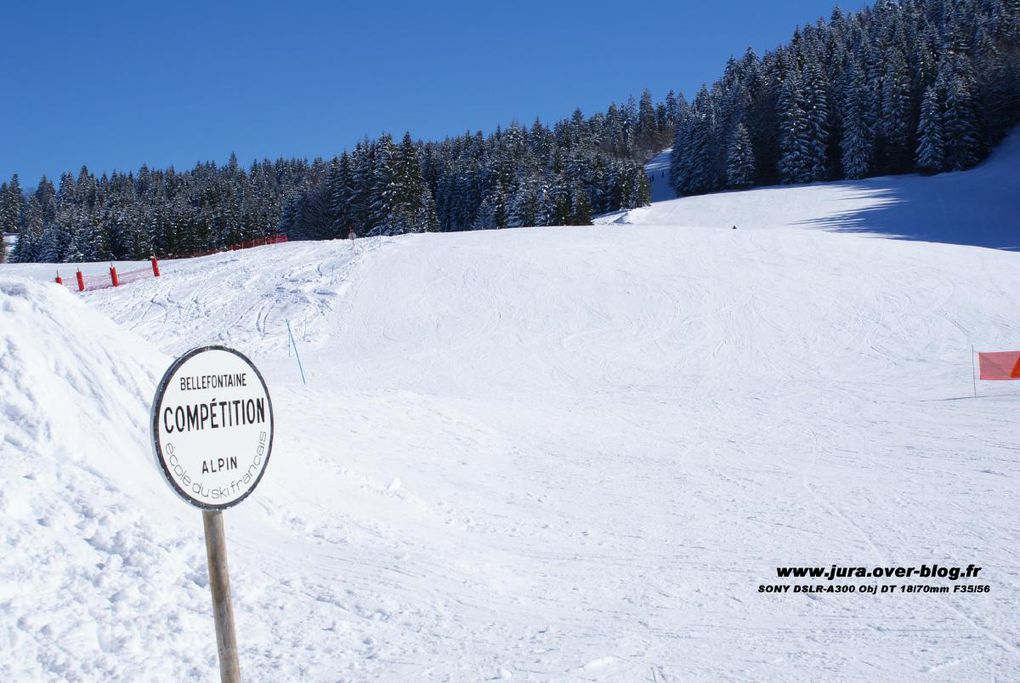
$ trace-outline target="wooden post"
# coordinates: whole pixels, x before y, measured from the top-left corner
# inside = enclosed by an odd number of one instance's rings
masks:
[[[977,398],[976,385],[976,374],[977,376],[975,365],[975,350],[972,344],[972,351],[971,355],[972,359],[972,378],[974,394],[974,398]]]
[[[207,552],[209,580],[212,597],[217,645],[220,668],[220,678],[222,683],[240,683],[240,675],[226,555],[226,543],[223,520],[221,511],[203,510],[203,518]]]

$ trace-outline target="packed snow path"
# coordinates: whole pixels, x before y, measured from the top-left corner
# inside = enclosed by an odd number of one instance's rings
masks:
[[[676,198],[675,191],[670,182],[670,165],[672,150],[671,148],[658,154],[645,164],[645,171],[650,183],[651,196],[652,202],[660,202]]]
[[[18,278],[33,267],[0,267],[0,531],[0,679],[209,680],[217,670],[198,512],[185,508],[158,480],[145,433],[149,399],[171,356],[200,343],[227,343],[251,355],[267,379],[277,411],[277,439],[265,481],[249,501],[225,514],[243,673],[252,680],[528,680],[889,679],[1009,680],[1020,677],[1019,383],[983,383],[972,399],[970,349],[1014,349],[1020,340],[1014,302],[1020,287],[1020,253],[797,227],[757,227],[751,212],[737,217],[741,228],[605,225],[282,245],[164,264],[164,277],[82,296]],[[989,594],[764,595],[757,586],[776,582],[777,565],[859,566],[980,565]],[[295,330],[309,384],[304,387],[287,347],[286,319]]]

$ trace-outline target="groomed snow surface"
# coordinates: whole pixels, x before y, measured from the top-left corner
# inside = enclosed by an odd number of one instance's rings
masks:
[[[163,264],[163,277],[80,295],[46,282],[55,266],[0,266],[0,680],[214,680],[217,669],[200,515],[173,496],[153,466],[146,421],[156,382],[175,354],[205,343],[226,343],[252,356],[273,394],[278,430],[266,476],[254,496],[225,514],[242,671],[249,681],[475,681],[496,679],[574,681],[789,680],[1020,680],[1020,471],[1020,382],[980,383],[973,399],[970,351],[1020,348],[1020,253],[974,246],[966,225],[934,242],[879,237],[934,228],[910,224],[936,212],[916,198],[937,194],[974,219],[985,240],[1016,243],[1019,154],[1002,155],[968,173],[753,191],[667,201],[593,227],[529,229],[280,245]],[[990,593],[762,595],[757,586],[776,583],[777,565],[857,566],[979,565]],[[290,320],[309,382],[304,386],[286,340]],[[898,233],[868,217],[897,219]],[[965,193],[988,187],[979,206]]]

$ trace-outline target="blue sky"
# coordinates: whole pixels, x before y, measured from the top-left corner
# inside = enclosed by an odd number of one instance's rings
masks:
[[[519,2],[510,3],[299,2],[203,3],[7,3],[0,26],[0,64],[4,75],[0,105],[0,178],[18,171],[25,186],[33,186],[43,172],[52,177],[85,164],[96,173],[136,169],[139,165],[189,167],[199,160],[225,161],[233,150],[243,164],[262,157],[328,157],[383,131],[429,139],[536,118],[552,122],[579,107],[587,114],[649,87],[658,100],[670,87],[688,94],[719,77],[726,59],[750,46],[760,53],[788,40],[795,26],[830,16],[832,0],[718,0],[711,2]],[[840,3],[845,12],[859,9],[865,2]]]

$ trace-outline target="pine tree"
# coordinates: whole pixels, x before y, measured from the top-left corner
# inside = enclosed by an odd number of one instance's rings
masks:
[[[352,155],[352,183],[353,191],[350,198],[350,221],[357,234],[364,235],[370,231],[372,226],[371,206],[373,197],[373,176],[374,154],[373,149],[367,140],[357,144]]]
[[[417,203],[417,209],[415,214],[413,224],[416,232],[439,232],[440,226],[433,195],[429,188],[422,186],[421,195]]]
[[[0,186],[0,263],[6,262],[7,258],[7,245],[3,235],[8,232],[12,233],[16,231],[20,218],[20,209],[17,213],[17,217],[15,217],[10,199],[11,189],[5,181]],[[14,180],[18,177],[15,173]]]
[[[863,70],[852,61],[846,75],[842,120],[843,128],[840,142],[841,152],[840,163],[845,178],[856,179],[863,178],[870,174],[873,156],[873,136],[866,118],[867,108],[865,104],[866,93]]]
[[[670,181],[675,193],[679,196],[685,194],[689,181],[691,171],[693,132],[693,125],[692,116],[685,110],[679,117],[675,127],[672,151],[670,162]]]
[[[727,186],[731,188],[742,188],[750,186],[754,181],[755,171],[754,156],[749,134],[743,123],[739,123],[730,145],[727,157]]]
[[[406,132],[400,145],[394,148],[389,156],[389,183],[385,191],[387,195],[385,200],[388,212],[384,222],[386,234],[398,234],[410,232],[438,231],[439,223],[433,195],[424,178],[422,156],[418,146]]]
[[[23,225],[11,256],[14,262],[25,263],[41,261],[43,234],[45,227],[44,210],[37,192],[28,199],[25,207]]]
[[[887,172],[901,172],[907,169],[911,158],[910,137],[914,129],[914,124],[910,75],[902,51],[897,47],[892,47],[886,56],[885,69],[881,91],[881,135],[883,166],[882,171]]]
[[[665,108],[665,117],[666,127],[671,130],[675,127],[678,121],[681,107],[680,102],[682,95],[678,97],[671,88],[667,94],[664,102]]]
[[[965,170],[974,166],[979,158],[979,138],[972,91],[972,80],[963,57],[951,65],[947,60],[940,70],[939,80],[945,89],[945,97],[943,119],[943,134],[945,145],[945,154],[946,168],[953,170]]]
[[[375,153],[372,165],[370,204],[368,210],[368,223],[370,227],[368,235],[386,234],[392,234],[392,227],[389,223],[393,206],[395,189],[393,181],[393,162],[396,152],[396,148],[389,134],[383,134],[374,146]]]
[[[329,206],[333,224],[329,233],[332,238],[346,238],[353,227],[353,218],[351,206],[353,195],[353,175],[351,156],[345,151],[331,167],[331,173],[328,186]]]
[[[556,175],[551,179],[549,191],[546,196],[547,204],[543,211],[549,216],[548,225],[560,226],[569,224],[572,210],[572,199],[568,188],[562,175]]]
[[[803,96],[800,75],[794,70],[790,70],[783,82],[778,106],[780,126],[780,148],[779,171],[782,183],[797,183],[809,181],[808,121],[803,106]]]
[[[623,208],[635,208],[651,205],[651,187],[648,177],[645,173],[643,167],[634,165],[631,170],[631,175],[635,179],[633,183],[634,191],[631,200],[626,203]]]
[[[659,144],[658,133],[658,121],[651,93],[646,87],[642,94],[638,108],[638,113],[636,129],[638,143],[642,150],[652,150],[657,149]]]
[[[926,89],[921,109],[921,114],[918,129],[918,143],[916,151],[916,166],[924,173],[937,173],[943,170],[945,166],[945,146],[942,125],[943,114],[938,91],[933,85]]]
[[[24,196],[20,184],[18,174],[13,174],[10,183],[4,183],[0,189],[0,233],[14,233],[18,232],[24,208]]]
[[[716,114],[712,96],[707,88],[703,86],[696,97],[694,103],[681,117],[674,142],[674,155],[671,173],[677,194],[682,195],[696,194],[713,191],[722,185],[724,170],[716,169],[717,145],[717,129]]]
[[[534,226],[546,224],[547,218],[544,214],[543,209],[545,190],[544,183],[540,177],[530,177],[519,185],[517,193],[510,200],[510,216],[509,223],[510,227]]]
[[[806,158],[805,180],[810,181],[824,180],[827,176],[827,164],[829,111],[827,96],[828,86],[818,61],[811,61],[806,68],[806,76],[804,80],[804,139]]]
[[[51,229],[56,218],[56,192],[51,182],[43,175],[34,193],[29,198],[25,206],[22,229],[12,255],[12,260],[23,263],[45,261],[56,261],[54,247],[47,254],[46,245],[47,230],[51,241],[55,243],[55,235]]]
[[[492,210],[491,227],[498,229],[508,228],[509,222],[508,194],[502,183],[498,183],[496,188],[491,196],[492,204]]]
[[[592,214],[590,201],[587,190],[578,183],[573,189],[572,214],[570,220],[570,224],[575,225],[590,225],[592,221]]]

